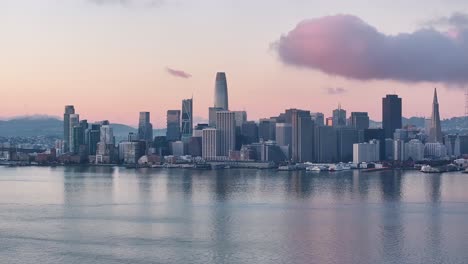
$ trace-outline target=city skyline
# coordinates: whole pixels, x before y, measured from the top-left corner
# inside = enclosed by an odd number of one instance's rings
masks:
[[[431,101],[433,87],[439,88],[439,103],[444,106],[440,113],[442,119],[464,114],[463,88],[465,81],[452,74],[460,64],[455,58],[450,65],[446,78],[427,79],[426,62],[420,74],[402,77],[393,72],[369,75],[376,78],[366,79],[362,75],[340,71],[322,64],[308,63],[304,66],[292,57],[296,33],[304,26],[313,35],[317,26],[330,34],[355,28],[344,28],[342,22],[358,21],[357,26],[370,26],[378,31],[377,36],[386,39],[404,32],[414,40],[421,29],[435,29],[431,33],[444,43],[454,43],[444,33],[455,39],[465,33],[464,25],[454,25],[456,18],[465,17],[463,3],[459,1],[426,1],[424,13],[416,3],[399,2],[390,4],[383,1],[368,2],[356,0],[349,3],[327,2],[319,7],[305,0],[291,5],[283,1],[257,1],[253,3],[237,3],[237,8],[233,8],[228,1],[205,1],[198,4],[200,9],[187,1],[169,1],[150,7],[132,0],[133,4],[95,4],[90,1],[44,1],[40,3],[25,0],[15,1],[8,0],[0,2],[5,37],[4,48],[0,50],[0,55],[5,58],[0,64],[2,96],[4,100],[0,108],[0,118],[37,114],[60,115],[64,103],[79,106],[81,114],[92,120],[110,119],[114,122],[136,125],[134,115],[143,109],[152,113],[152,122],[157,128],[165,124],[165,110],[178,108],[180,100],[194,95],[194,119],[201,117],[207,120],[206,108],[212,105],[213,74],[221,70],[229,75],[230,110],[247,110],[253,120],[273,116],[281,109],[293,107],[329,114],[339,102],[348,112],[368,112],[372,120],[380,121],[380,106],[378,100],[368,100],[363,104],[361,98],[379,98],[394,92],[409,102]],[[409,103],[404,109],[403,116],[430,116],[431,104]],[[398,21],[381,14],[382,8],[400,14]],[[249,27],[237,20],[219,15],[229,13],[236,17],[242,14]],[[208,10],[203,17],[191,15],[194,10]],[[267,106],[258,104],[258,98],[268,99]],[[465,43],[461,37],[462,44],[454,51],[465,50]],[[447,49],[443,44],[437,54],[444,54]],[[348,62],[348,57],[337,57],[339,61]],[[337,24],[338,28],[330,27],[330,21]],[[277,19],[277,10],[281,10],[281,19]],[[62,27],[64,14],[68,23]],[[263,10],[264,16],[257,16],[259,10]],[[285,49],[278,53],[278,44]],[[307,44],[311,39],[299,39]],[[388,55],[388,51],[382,50],[381,55]],[[72,32],[79,32],[80,40]],[[265,3],[269,5],[268,11],[264,10]],[[440,42],[428,40],[427,44]],[[118,30],[113,24],[122,25]]]

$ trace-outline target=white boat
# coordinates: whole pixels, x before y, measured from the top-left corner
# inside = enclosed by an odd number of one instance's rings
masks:
[[[323,169],[318,166],[309,166],[311,167],[307,167],[306,170],[306,171],[315,172],[319,172],[323,170]]]
[[[440,172],[440,170],[436,168],[434,168],[429,165],[426,165],[422,166],[420,171],[426,173],[436,173]]]
[[[342,164],[337,164],[335,165],[330,167],[329,170],[330,171],[340,171],[344,170],[344,168]]]

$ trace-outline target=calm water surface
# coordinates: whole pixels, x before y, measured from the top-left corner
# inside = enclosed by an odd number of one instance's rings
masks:
[[[248,170],[201,171],[181,170],[128,170],[121,168],[0,168],[0,263],[110,263],[291,263],[350,264],[383,263],[468,263],[468,175],[459,173],[425,175],[418,172],[402,172],[396,171],[369,173],[354,171],[318,174]]]

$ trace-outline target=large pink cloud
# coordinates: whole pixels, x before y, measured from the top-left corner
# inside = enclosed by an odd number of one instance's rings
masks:
[[[291,31],[281,37],[276,46],[280,59],[287,64],[315,69],[331,75],[337,75],[352,79],[367,80],[376,79],[412,82],[424,81],[460,84],[468,83],[468,30],[463,28],[456,29],[456,35],[438,31],[432,28],[425,28],[412,33],[403,33],[396,35],[387,35],[382,33],[357,17],[349,15],[336,15],[316,19],[306,20],[300,23]]]

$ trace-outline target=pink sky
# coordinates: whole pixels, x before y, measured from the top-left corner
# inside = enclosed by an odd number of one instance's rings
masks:
[[[214,79],[217,71],[225,71],[228,77],[229,103],[231,110],[246,110],[250,120],[273,116],[291,107],[300,108],[323,113],[328,117],[339,102],[346,111],[368,111],[373,120],[381,120],[381,99],[385,94],[397,92],[403,99],[403,116],[430,116],[433,87],[439,87],[440,115],[444,118],[464,115],[463,89],[449,88],[444,83],[409,83],[393,81],[357,81],[325,74],[315,70],[285,65],[271,45],[304,19],[338,13],[354,13],[385,33],[411,32],[418,28],[422,20],[438,15],[446,15],[457,10],[458,6],[439,5],[436,1],[426,4],[432,15],[428,17],[427,12],[410,13],[406,2],[389,7],[394,12],[401,11],[401,18],[396,23],[391,15],[373,13],[367,1],[356,0],[354,5],[332,3],[313,9],[309,3],[298,1],[296,5],[271,0],[271,7],[260,20],[258,13],[264,0],[249,4],[239,2],[239,7],[233,7],[222,1],[183,2],[146,10],[136,8],[95,6],[77,1],[58,1],[46,0],[40,7],[33,1],[8,1],[0,3],[0,11],[0,29],[3,35],[0,51],[0,117],[40,114],[62,116],[64,105],[73,104],[81,117],[92,121],[106,119],[115,122],[136,125],[139,111],[150,111],[155,128],[165,127],[165,112],[169,109],[180,109],[182,99],[194,97],[194,115],[207,118],[207,110],[213,103]],[[181,78],[168,74],[167,67],[191,74],[192,78]],[[344,88],[346,93],[331,95],[325,92],[329,88]],[[210,9],[202,16],[193,14]]]

